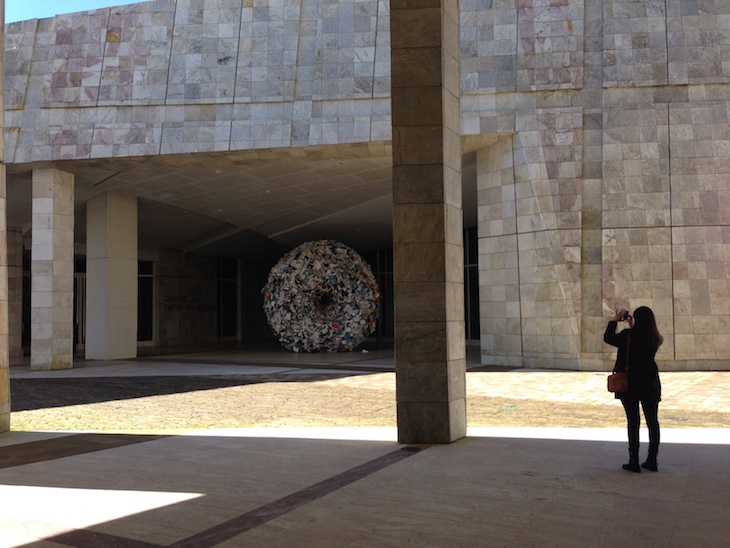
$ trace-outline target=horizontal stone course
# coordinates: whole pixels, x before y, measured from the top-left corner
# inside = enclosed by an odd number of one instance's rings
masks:
[[[727,304],[730,252],[730,53],[730,9],[722,1],[546,0],[465,0],[460,3],[461,128],[464,151],[476,154],[482,345],[485,359],[511,364],[525,356],[533,366],[601,369],[611,362],[611,348],[596,348],[606,321],[616,307],[647,304],[656,310],[666,339],[659,358],[681,365],[690,360],[728,361]],[[157,0],[6,25],[5,155],[10,165],[63,160],[102,160],[173,154],[216,153],[242,154],[263,162],[295,150],[352,152],[366,144],[363,154],[387,154],[391,138],[390,5],[385,1],[245,3],[241,0]],[[416,144],[425,156],[429,154],[428,142]],[[420,76],[416,65],[409,78]]]

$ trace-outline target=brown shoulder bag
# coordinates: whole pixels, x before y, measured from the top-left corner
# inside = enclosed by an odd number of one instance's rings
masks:
[[[624,372],[614,372],[608,376],[607,385],[608,391],[614,393],[620,393],[628,391],[628,378],[629,360],[630,338],[630,333],[627,340],[626,359]]]

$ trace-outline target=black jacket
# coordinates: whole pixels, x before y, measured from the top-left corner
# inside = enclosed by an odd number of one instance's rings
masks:
[[[634,337],[629,338],[632,330],[628,328],[616,334],[617,321],[610,321],[604,334],[604,342],[618,348],[614,372],[624,372],[626,364],[626,354],[628,346],[629,361],[628,382],[629,388],[628,392],[616,394],[616,398],[630,397],[645,401],[661,401],[661,385],[655,357],[658,348]]]

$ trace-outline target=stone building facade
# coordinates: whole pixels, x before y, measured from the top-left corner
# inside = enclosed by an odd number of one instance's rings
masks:
[[[459,4],[461,154],[476,165],[473,175],[478,242],[481,360],[486,364],[566,369],[607,370],[614,354],[601,341],[606,322],[614,308],[647,305],[655,310],[665,342],[658,357],[664,370],[730,368],[730,45],[730,10],[723,2],[606,0],[463,0]],[[389,209],[392,130],[390,3],[380,0],[246,3],[241,0],[154,0],[131,5],[11,24],[5,28],[5,154],[11,182],[45,170],[74,173],[76,212],[103,189],[150,202],[170,203],[270,238],[282,232],[278,217],[303,215],[299,225],[313,222],[281,193],[278,208],[262,201],[239,218],[227,217],[216,201],[219,188],[180,197],[174,185],[155,185],[154,169],[206,168],[216,173],[246,165],[278,169],[282,178],[307,162],[366,161],[369,170],[387,174],[363,189],[361,201],[385,199]],[[307,202],[318,218],[332,217],[354,205],[344,199]],[[177,302],[159,302],[158,344],[165,345]],[[129,322],[132,307],[108,320]],[[231,191],[222,200],[254,200]],[[77,255],[90,245],[76,237]],[[144,186],[136,178],[141,165],[146,169]],[[168,251],[148,248],[158,259]],[[69,235],[48,236],[65,242]]]
[[[601,334],[613,309],[646,305],[653,307],[666,341],[658,355],[663,367],[681,369],[727,368],[730,355],[730,306],[728,282],[730,271],[730,180],[728,103],[730,11],[721,3],[669,0],[665,2],[548,0],[543,2],[490,2],[488,8],[462,3],[462,112],[464,136],[490,134],[503,136],[496,144],[478,151],[479,219],[483,356],[488,362],[581,368],[607,364]]]

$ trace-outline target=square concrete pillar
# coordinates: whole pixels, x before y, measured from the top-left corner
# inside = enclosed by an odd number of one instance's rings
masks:
[[[31,369],[38,370],[68,369],[72,367],[73,349],[73,286],[74,264],[74,178],[72,174],[53,169],[33,170],[32,181],[33,192],[32,205],[31,292]]]
[[[461,164],[459,86],[459,18],[457,1],[395,0],[391,4],[391,57],[392,79],[394,237],[395,325],[395,350],[399,441],[403,443],[450,443],[466,434],[464,293],[463,282],[463,221],[461,197]]]
[[[7,432],[10,427],[10,397],[9,374],[9,351],[8,347],[9,337],[8,308],[8,268],[6,212],[6,191],[5,168],[4,163],[0,163],[0,432]],[[2,112],[2,88],[0,84],[0,113]],[[0,0],[0,10],[3,6],[4,1]],[[0,83],[2,82],[2,73],[0,69]],[[0,39],[2,36],[2,29],[0,25]],[[0,159],[3,154],[0,150]]]
[[[9,376],[8,327],[8,291],[7,282],[8,278],[7,265],[7,221],[6,212],[7,204],[4,153],[4,139],[0,138],[0,433],[10,429],[10,399]],[[4,134],[4,54],[0,50],[0,137]],[[4,24],[5,0],[0,0],[0,43],[4,43]]]
[[[87,359],[122,359],[137,357],[138,259],[138,219],[137,201],[135,197],[119,193],[108,192],[91,199],[87,204],[86,320],[85,355]]]

